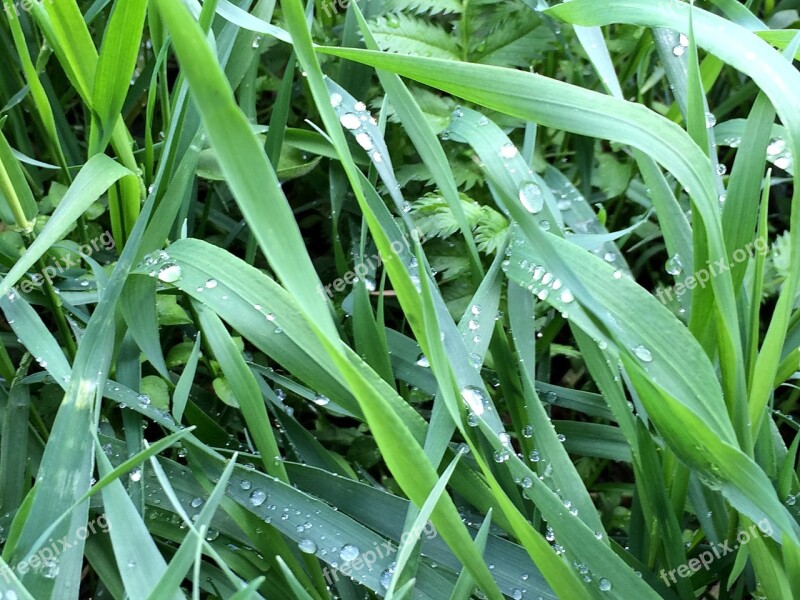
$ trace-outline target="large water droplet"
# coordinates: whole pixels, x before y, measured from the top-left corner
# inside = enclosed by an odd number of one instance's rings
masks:
[[[340,121],[343,127],[349,130],[353,130],[358,129],[361,125],[361,121],[358,116],[352,113],[346,113],[340,117]]]
[[[533,182],[523,182],[520,188],[519,195],[520,201],[529,213],[536,214],[542,210],[544,203],[544,198],[540,186]]]
[[[298,542],[298,547],[300,551],[306,554],[315,554],[317,550],[317,545],[311,540],[307,539],[303,539]]]
[[[501,157],[508,159],[511,159],[517,156],[518,152],[517,148],[511,143],[507,143],[501,147],[500,152]]]
[[[267,496],[266,492],[261,489],[256,489],[251,492],[249,497],[250,503],[254,506],[259,506],[263,504],[266,500]]]
[[[340,557],[343,561],[348,562],[355,560],[360,554],[360,550],[355,545],[349,544],[345,544],[342,548],[340,552]]]
[[[392,563],[389,567],[381,572],[379,580],[381,585],[384,589],[388,589],[391,583],[392,578],[395,571],[395,567],[396,563]]]
[[[181,266],[172,264],[174,265],[165,265],[158,273],[158,279],[163,282],[168,283],[173,283],[181,279],[182,273]]]
[[[649,349],[642,345],[637,345],[633,350],[634,354],[643,362],[650,362],[653,360],[652,355]]]
[[[785,150],[786,144],[783,139],[778,138],[772,141],[767,148],[768,155],[772,156],[780,154]]]
[[[666,261],[665,268],[666,272],[671,275],[676,276],[680,275],[683,270],[683,265],[679,255],[675,254]]]
[[[599,580],[599,589],[602,591],[609,591],[612,589],[612,585],[610,581],[605,578],[603,578]]]
[[[479,387],[469,385],[462,388],[461,393],[462,397],[472,411],[478,416],[482,415],[485,409],[484,404],[487,400],[484,393]]]
[[[356,140],[359,145],[363,148],[368,151],[373,149],[374,145],[373,141],[369,134],[363,132],[356,135]]]

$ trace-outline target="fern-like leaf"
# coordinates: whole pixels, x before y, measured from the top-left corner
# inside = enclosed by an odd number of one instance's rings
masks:
[[[383,7],[385,12],[405,11],[410,13],[419,14],[431,14],[429,15],[462,13],[462,3],[458,0],[384,0]]]
[[[382,50],[403,54],[454,60],[460,60],[458,39],[441,26],[431,21],[400,13],[377,18],[371,22],[370,29]]]
[[[539,21],[536,17],[530,16],[507,21],[494,26],[485,36],[476,35],[469,55],[473,61],[483,64],[508,67],[529,67],[533,61],[541,59],[545,52],[551,49],[554,42],[552,35]]]

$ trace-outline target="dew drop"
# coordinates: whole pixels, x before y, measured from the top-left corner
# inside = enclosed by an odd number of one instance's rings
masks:
[[[779,138],[772,141],[767,148],[767,153],[771,156],[779,155],[785,150],[786,142],[782,139]]]
[[[507,143],[501,147],[500,152],[501,157],[508,159],[511,159],[517,156],[518,152],[517,148],[511,143]]]
[[[462,398],[473,412],[478,416],[482,415],[485,409],[484,406],[487,400],[485,394],[479,387],[469,385],[471,386],[466,386],[461,389],[461,394]]]
[[[642,345],[637,345],[633,350],[634,354],[643,362],[650,362],[653,360],[652,355],[648,348]]]
[[[158,273],[158,279],[165,283],[173,283],[181,279],[182,273],[181,267],[178,265],[167,265],[162,268]]]
[[[311,540],[307,539],[303,539],[298,542],[298,547],[300,551],[306,554],[315,554],[317,550],[317,545]]]
[[[542,210],[544,203],[544,198],[540,186],[533,182],[523,182],[520,188],[519,195],[520,201],[529,213],[536,214]]]
[[[665,267],[666,272],[671,275],[676,276],[680,275],[683,270],[683,265],[680,257],[677,253],[667,260]]]
[[[355,114],[351,113],[346,113],[340,117],[340,122],[342,126],[349,130],[353,130],[358,129],[361,125],[361,121]]]
[[[363,149],[368,151],[373,149],[374,145],[373,141],[369,134],[363,132],[356,135],[356,141]]]
[[[351,544],[345,544],[342,548],[339,555],[343,561],[348,562],[355,560],[360,554],[360,550],[355,546]]]
[[[256,489],[251,492],[249,497],[250,503],[254,506],[260,506],[265,502],[267,498],[267,493],[260,489]]]

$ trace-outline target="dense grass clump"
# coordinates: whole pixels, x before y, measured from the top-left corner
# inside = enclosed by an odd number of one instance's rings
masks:
[[[800,4],[793,0],[573,0],[561,3],[538,0],[315,0],[206,0],[4,0],[0,40],[0,536],[0,600],[225,598],[447,600],[800,598],[800,482],[797,475],[800,348],[800,201],[793,162],[800,149]]]

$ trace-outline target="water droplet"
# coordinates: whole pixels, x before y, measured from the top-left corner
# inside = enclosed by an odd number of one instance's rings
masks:
[[[531,438],[533,436],[534,430],[533,426],[531,425],[527,425],[522,429],[522,433],[523,437],[527,438]]]
[[[340,122],[342,126],[349,130],[353,130],[357,129],[361,126],[361,122],[357,115],[350,113],[346,113],[340,117]]]
[[[300,551],[306,554],[315,554],[317,550],[317,545],[311,540],[307,539],[303,539],[298,542],[298,547]]]
[[[374,145],[373,141],[369,134],[363,132],[356,135],[356,140],[359,145],[364,149],[368,151],[373,149]]]
[[[721,163],[719,163],[716,168],[716,171],[719,176],[724,176],[727,172],[727,168],[725,164]]]
[[[48,579],[54,579],[58,576],[59,572],[59,566],[56,560],[48,559],[44,559],[42,563],[41,571],[43,576]],[[8,593],[7,592],[5,598],[9,598]]]
[[[774,161],[774,165],[779,168],[783,170],[787,170],[792,166],[792,161],[790,157],[786,156],[782,156]]]
[[[381,572],[380,577],[380,584],[384,589],[388,589],[391,583],[392,578],[395,570],[395,563],[391,563],[393,564]]]
[[[339,555],[342,561],[349,562],[355,560],[360,554],[360,550],[355,546],[351,544],[345,544],[342,548]]]
[[[208,279],[205,284],[206,289],[212,289],[216,288],[218,284],[217,280],[213,279]]]
[[[425,368],[429,368],[430,364],[426,356],[422,353],[421,352],[418,356],[415,364],[418,366]]]
[[[249,496],[250,502],[253,506],[260,506],[265,502],[267,498],[267,494],[261,489],[254,489]]]
[[[313,401],[316,405],[320,406],[324,406],[328,404],[331,400],[326,396],[318,393],[314,397]]]
[[[130,481],[134,482],[138,482],[141,481],[142,475],[142,471],[140,467],[136,467],[130,472],[129,477]]]
[[[612,585],[610,581],[606,578],[602,578],[599,582],[599,589],[602,591],[609,591],[612,589]]]
[[[717,120],[714,114],[710,112],[706,112],[705,115],[705,123],[707,128],[712,128],[716,125],[717,121]]]
[[[557,436],[558,441],[563,443],[564,442],[566,441],[566,437],[564,434],[560,433]]]
[[[683,265],[679,255],[675,254],[666,261],[665,268],[666,272],[671,275],[676,276],[680,275],[683,270]]]
[[[544,203],[544,198],[540,186],[533,182],[523,182],[520,188],[519,195],[520,201],[529,213],[536,214],[542,210]]]
[[[494,458],[495,462],[500,463],[506,462],[510,456],[509,452],[505,449],[501,449],[494,452]]]
[[[686,48],[679,44],[675,46],[674,45],[672,52],[674,56],[679,57],[683,56],[685,52]]]
[[[767,148],[768,155],[773,156],[781,154],[785,150],[786,144],[783,139],[778,138],[770,142]]]
[[[642,345],[637,345],[633,350],[634,354],[643,362],[650,362],[653,360],[652,355],[648,348]]]
[[[165,283],[173,283],[181,279],[182,273],[182,268],[178,265],[165,265],[158,273],[158,279]]]
[[[250,489],[252,485],[250,481],[248,480],[242,480],[240,483],[240,488],[245,491]]]
[[[337,108],[341,105],[343,101],[343,97],[339,94],[337,93],[332,93],[330,96],[331,107]]]
[[[191,507],[196,508],[200,507],[203,503],[203,499],[199,497],[194,497],[190,503]]]
[[[462,398],[473,412],[478,416],[482,415],[485,409],[484,404],[486,403],[487,399],[484,393],[479,387],[469,385],[461,389],[461,394]]]
[[[563,290],[560,296],[561,301],[565,303],[570,303],[574,301],[574,297],[572,293],[568,290]]]
[[[482,365],[483,361],[481,356],[477,353],[470,353],[469,358],[470,362],[474,369],[480,369]]]
[[[517,156],[518,152],[517,148],[511,143],[507,143],[501,147],[500,152],[501,157],[508,159],[511,159]]]

